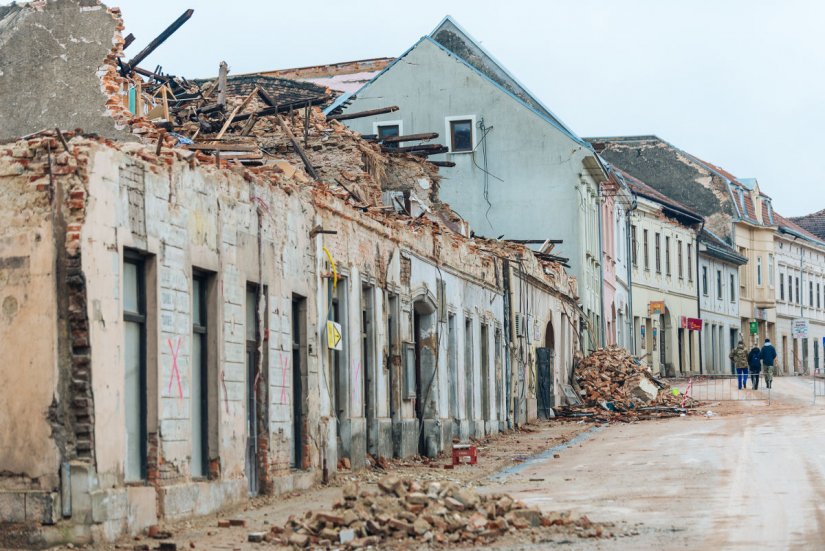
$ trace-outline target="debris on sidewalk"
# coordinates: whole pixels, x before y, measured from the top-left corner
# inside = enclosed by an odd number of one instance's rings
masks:
[[[672,392],[669,385],[655,378],[648,369],[631,356],[627,350],[617,347],[610,347],[596,350],[580,361],[575,372],[575,382],[582,391],[584,405],[557,408],[554,413],[560,417],[587,417],[600,420],[630,420],[679,415],[699,404],[694,399],[687,399],[683,408],[681,396]]]
[[[392,548],[405,548],[414,542],[446,547],[458,544],[485,544],[520,531],[545,531],[551,534],[589,538],[612,537],[609,524],[593,523],[586,516],[574,517],[570,514],[544,513],[502,494],[480,495],[470,488],[465,488],[453,483],[431,482],[424,484],[390,475],[378,481],[379,492],[360,491],[354,483],[344,489],[344,500],[335,504],[332,511],[310,511],[301,518],[291,517],[284,527],[274,526],[268,536],[269,541],[298,548],[336,546],[348,549],[369,547]]]

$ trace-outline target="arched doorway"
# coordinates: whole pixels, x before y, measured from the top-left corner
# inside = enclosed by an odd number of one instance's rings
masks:
[[[537,348],[537,367],[538,375],[537,398],[537,407],[539,417],[546,419],[552,417],[552,408],[554,405],[554,372],[555,350],[555,332],[552,320],[547,323],[545,331],[544,346]]]

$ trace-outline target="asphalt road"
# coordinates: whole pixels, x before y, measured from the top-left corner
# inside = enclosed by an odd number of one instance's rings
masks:
[[[615,522],[619,538],[566,545],[565,549],[659,549],[825,549],[825,397],[814,404],[810,378],[775,378],[770,404],[763,401],[710,404],[711,416],[693,416],[596,428],[570,447],[546,454],[503,473],[481,491],[506,491],[529,504],[556,511],[572,510],[596,521]]]

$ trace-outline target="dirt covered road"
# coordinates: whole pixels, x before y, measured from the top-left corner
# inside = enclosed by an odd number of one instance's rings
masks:
[[[592,520],[618,522],[626,535],[618,539],[587,542],[586,549],[825,549],[825,398],[812,405],[812,384],[808,378],[775,379],[770,406],[764,402],[719,403],[707,406],[713,415],[693,416],[627,425],[617,424],[591,430],[575,445],[555,457],[545,455],[498,473],[482,491],[504,491],[546,511],[569,510],[588,515]],[[579,548],[575,542],[566,548]]]

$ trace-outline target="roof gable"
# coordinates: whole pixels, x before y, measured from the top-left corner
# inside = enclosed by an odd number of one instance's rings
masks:
[[[452,17],[447,15],[428,36],[444,48],[460,58],[536,111],[551,119],[560,127],[569,134],[574,134],[572,130],[568,127],[528,90],[499,62],[461,27]]]

